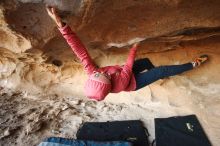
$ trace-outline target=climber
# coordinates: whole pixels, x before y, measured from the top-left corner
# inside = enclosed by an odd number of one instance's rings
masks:
[[[203,55],[199,57],[192,62],[186,63],[187,64],[164,66],[156,67],[151,63],[149,59],[146,58],[135,61],[135,56],[138,44],[134,44],[129,53],[126,63],[122,66],[117,65],[115,66],[108,66],[100,68],[97,68],[93,62],[86,49],[77,36],[71,29],[68,25],[63,22],[57,13],[55,7],[46,7],[47,11],[50,17],[54,20],[58,27],[61,33],[76,55],[80,60],[88,76],[88,79],[85,84],[85,93],[88,98],[98,101],[102,100],[110,93],[117,93],[123,91],[135,91],[140,89],[160,79],[171,76],[179,74],[192,69],[199,66],[208,60],[208,55]]]

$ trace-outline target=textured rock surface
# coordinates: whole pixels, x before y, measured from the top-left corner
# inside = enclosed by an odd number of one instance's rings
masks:
[[[142,119],[151,134],[150,140],[154,139],[154,118],[191,114],[197,115],[213,145],[217,146],[220,141],[220,116],[219,112],[220,108],[220,35],[220,0],[196,0],[192,1],[184,0],[122,0],[118,1],[108,0],[63,0],[63,2],[47,0],[2,0],[0,8],[0,145],[36,145],[47,136],[60,136],[74,138],[78,127],[85,121],[99,121],[133,119]],[[79,62],[58,32],[55,25],[47,15],[44,7],[45,3],[56,5],[61,9],[60,13],[71,27],[75,30],[86,45],[92,57],[99,66],[123,64],[126,59],[130,43],[142,41],[137,54],[137,58],[149,57],[156,66],[163,65],[185,63],[202,54],[209,54],[210,61],[199,68],[183,74],[158,81],[136,92],[110,94],[105,101],[99,103],[88,101],[83,95],[83,87],[86,76]]]
[[[98,47],[102,49],[114,46],[121,47],[132,43],[136,41],[155,38],[165,40],[175,40],[194,39],[219,34],[220,30],[220,16],[219,9],[220,2],[216,0],[210,0],[209,2],[202,0],[189,1],[187,0],[153,0],[147,1],[123,0],[116,2],[112,0],[105,1],[76,0],[73,2],[68,0],[64,0],[63,4],[55,1],[53,5],[58,4],[58,6],[64,10],[62,14],[67,17],[67,21],[72,27],[75,30],[79,33],[81,37],[90,48]],[[26,3],[21,3],[11,0],[3,0],[2,5],[5,9],[1,9],[1,20],[7,24],[9,28],[19,34],[22,34],[26,39],[30,40],[33,46],[43,45],[51,38],[55,36],[55,26],[48,17],[44,8],[43,2],[51,4],[51,1],[33,1],[36,3],[27,3],[32,0],[22,1]],[[8,35],[7,31],[3,25],[2,31]],[[30,48],[30,46],[23,48],[23,50]],[[10,48],[7,44],[5,47]],[[163,37],[168,36],[168,39]]]

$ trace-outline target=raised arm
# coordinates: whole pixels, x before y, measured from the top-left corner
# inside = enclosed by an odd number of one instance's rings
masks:
[[[93,62],[86,49],[74,32],[72,32],[71,28],[67,25],[63,26],[65,27],[59,28],[59,29],[61,33],[66,40],[69,45],[72,49],[73,51],[80,60],[82,64],[84,66],[84,70],[88,73],[86,74],[92,74],[96,67],[95,66]]]
[[[134,63],[135,58],[138,45],[139,44],[134,44],[130,50],[127,60],[123,68],[125,70],[129,72],[132,72],[132,68]]]
[[[57,14],[55,10],[55,8],[51,8],[47,7],[47,10],[49,15],[56,23],[61,33],[66,40],[69,45],[72,49],[73,51],[80,60],[83,66],[84,66],[84,70],[85,70],[87,74],[92,74],[95,70],[96,68],[91,58],[88,53],[88,52],[77,36],[71,29],[69,26],[62,22],[60,17]]]

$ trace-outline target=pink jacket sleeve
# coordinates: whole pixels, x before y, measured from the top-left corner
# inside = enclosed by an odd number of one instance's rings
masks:
[[[63,36],[66,40],[69,45],[72,49],[73,51],[80,60],[83,66],[84,66],[84,70],[85,70],[88,75],[89,73],[89,75],[93,73],[93,72],[96,68],[91,58],[88,53],[88,52],[77,36],[71,29],[68,25],[63,26],[65,27],[59,28],[58,28]]]
[[[127,71],[128,72],[132,72],[132,70],[135,58],[137,49],[137,47],[132,47],[130,50],[127,60],[123,68],[123,70]]]

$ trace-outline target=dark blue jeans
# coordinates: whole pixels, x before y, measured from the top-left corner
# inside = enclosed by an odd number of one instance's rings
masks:
[[[184,72],[193,69],[192,63],[188,63],[180,65],[175,65],[163,66],[155,67],[148,58],[143,58],[145,59],[140,59],[135,61],[133,67],[133,71],[136,81],[136,90],[140,89],[160,79],[171,76],[183,73]],[[146,70],[147,68],[147,71],[143,71]]]

